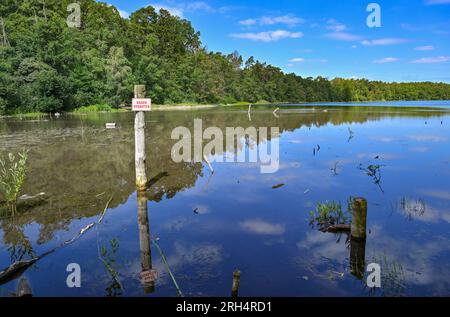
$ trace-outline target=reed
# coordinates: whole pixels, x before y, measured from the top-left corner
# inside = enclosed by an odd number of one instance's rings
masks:
[[[11,212],[13,217],[17,211],[17,200],[20,193],[26,176],[27,170],[28,150],[23,151],[18,153],[17,156],[12,153],[8,154],[7,158],[0,158],[0,191],[4,198],[7,206]]]

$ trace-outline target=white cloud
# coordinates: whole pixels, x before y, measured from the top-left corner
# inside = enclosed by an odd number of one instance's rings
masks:
[[[125,19],[128,19],[130,15],[128,12],[123,10],[117,9],[121,17]]]
[[[408,42],[408,40],[400,38],[380,38],[382,39],[369,40],[365,40],[361,42],[362,45],[369,46],[383,46],[400,44]]]
[[[310,62],[314,62],[325,63],[329,61],[325,59],[313,59],[297,58],[293,58],[288,61],[291,63],[297,63]],[[293,66],[295,65],[291,64],[289,65]]]
[[[213,13],[217,11],[207,3],[203,1],[194,1],[196,2],[185,3],[181,3],[174,5],[168,5],[159,3],[153,4],[148,4],[153,7],[154,7],[157,12],[161,9],[164,9],[170,12],[170,14],[182,18],[184,17],[185,12],[197,12],[201,11],[211,13]]]
[[[186,5],[186,9],[190,11],[200,11],[211,12],[215,12],[216,10],[207,3],[202,1],[196,1],[198,2],[193,2]]]
[[[335,32],[342,32],[347,29],[346,25],[343,24],[339,22],[334,19],[330,19],[327,21],[327,25],[326,28]]]
[[[221,14],[225,14],[230,12],[233,11],[241,10],[245,7],[239,6],[222,6],[217,9],[217,12]]]
[[[446,4],[450,4],[450,0],[425,0],[425,4],[428,5],[433,5]]]
[[[344,32],[347,30],[347,26],[341,23],[334,19],[329,19],[325,28],[328,30],[333,31],[331,32],[326,34],[325,37],[326,37],[333,40],[344,41],[360,41],[364,39],[361,36],[349,33],[350,32]]]
[[[239,24],[246,26],[250,26],[258,24],[262,26],[274,25],[279,24],[283,24],[291,27],[304,23],[304,20],[294,15],[289,14],[287,15],[270,17],[266,16],[259,18],[253,18],[240,21]]]
[[[284,24],[290,26],[296,26],[296,25],[304,23],[304,20],[300,18],[293,15],[283,15],[285,16],[269,17],[262,17],[260,20],[261,25],[265,25]]]
[[[245,26],[251,26],[257,24],[257,20],[255,19],[245,19],[247,20],[243,20],[238,23],[242,25]]]
[[[269,222],[261,220],[262,219],[252,219],[254,220],[249,220],[239,223],[240,227],[247,231],[251,233],[257,234],[270,235],[283,235],[285,232],[285,226],[280,224],[273,224]]]
[[[271,31],[255,33],[240,33],[230,34],[231,37],[235,38],[253,40],[251,41],[272,42],[277,41],[282,39],[291,38],[297,39],[298,38],[302,38],[304,33],[300,32],[291,32],[283,30],[274,30],[276,31]]]
[[[448,138],[437,135],[411,135],[407,137],[417,142],[444,142],[448,140],[446,139]],[[449,59],[450,61],[450,58]]]
[[[420,51],[431,51],[435,49],[434,46],[430,45],[425,45],[427,46],[420,46],[415,48],[415,50]]]
[[[179,18],[183,18],[184,10],[180,7],[173,7],[161,4],[150,4],[150,6],[154,7],[154,9],[158,12],[162,9],[163,9],[169,12],[171,15],[181,17]]]
[[[439,56],[437,57],[430,57],[422,58],[412,61],[412,63],[417,64],[425,64],[442,63],[449,62],[450,60],[450,56]]]
[[[130,14],[126,11],[120,9],[116,7],[111,4],[107,3],[107,6],[110,7],[114,8],[119,14],[122,18],[127,19],[129,18]]]
[[[382,64],[396,62],[400,60],[397,58],[391,57],[387,57],[382,59],[376,60],[373,62],[376,64]]]
[[[362,39],[362,37],[352,34],[345,32],[332,32],[334,33],[329,33],[325,35],[327,38],[340,41],[358,41]]]
[[[294,63],[300,62],[304,62],[306,60],[303,58],[293,58],[288,61]]]

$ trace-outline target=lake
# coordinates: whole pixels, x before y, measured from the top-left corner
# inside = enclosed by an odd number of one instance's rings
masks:
[[[17,118],[0,119],[0,155],[29,148],[28,172],[22,194],[39,197],[20,202],[14,218],[3,208],[0,221],[0,271],[17,261],[30,259],[57,248],[23,272],[36,296],[178,296],[174,281],[185,296],[230,296],[234,270],[241,270],[239,296],[449,296],[450,290],[450,102],[417,103],[402,104],[294,105],[283,107],[274,114],[274,106],[253,107],[249,117],[246,107],[229,107],[188,111],[155,111],[146,115],[147,172],[151,185],[145,194],[137,195],[135,188],[133,113],[114,113],[79,115],[64,115],[60,118],[23,119]],[[194,119],[202,119],[204,127],[279,127],[279,170],[274,174],[261,174],[259,163],[212,163],[213,174],[206,163],[174,162],[171,158],[172,147],[178,141],[171,139],[172,129],[181,126],[193,129]],[[353,246],[346,235],[322,232],[310,222],[310,212],[315,210],[317,203],[340,202],[345,206],[349,197],[364,197],[368,200],[367,235],[361,260],[365,264],[378,263],[382,270],[382,287],[374,289],[366,286],[367,272],[356,272],[350,265]],[[241,139],[231,147],[225,147],[227,153],[251,151],[260,142],[271,144],[275,140],[269,134],[265,140]],[[66,286],[67,265],[77,263],[81,269],[81,288],[70,288]],[[0,296],[10,296],[17,290],[17,277],[0,283]],[[57,247],[77,236],[80,230],[103,219],[73,243]],[[141,273],[151,270],[154,281],[143,283]],[[117,122],[117,129],[105,129],[105,123]]]

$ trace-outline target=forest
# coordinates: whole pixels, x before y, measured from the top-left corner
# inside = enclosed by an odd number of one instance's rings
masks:
[[[250,57],[245,59],[236,51],[229,54],[209,51],[200,40],[200,33],[194,29],[189,21],[172,15],[166,10],[157,11],[151,6],[139,9],[127,19],[122,18],[114,6],[92,0],[81,0],[81,28],[68,27],[66,20],[68,15],[67,6],[74,0],[1,0],[0,8],[0,114],[71,111],[80,107],[94,105],[109,105],[115,109],[129,105],[133,92],[133,84],[146,84],[147,94],[157,104],[229,104],[240,102],[295,103],[329,101],[450,100],[450,84],[424,82],[406,83],[389,83],[359,79],[336,79],[303,77],[293,73],[284,73],[281,69]]]

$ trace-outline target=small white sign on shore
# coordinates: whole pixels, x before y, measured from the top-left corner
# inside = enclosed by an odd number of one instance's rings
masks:
[[[151,111],[152,105],[151,99],[133,98],[132,103],[132,110],[135,111]]]

